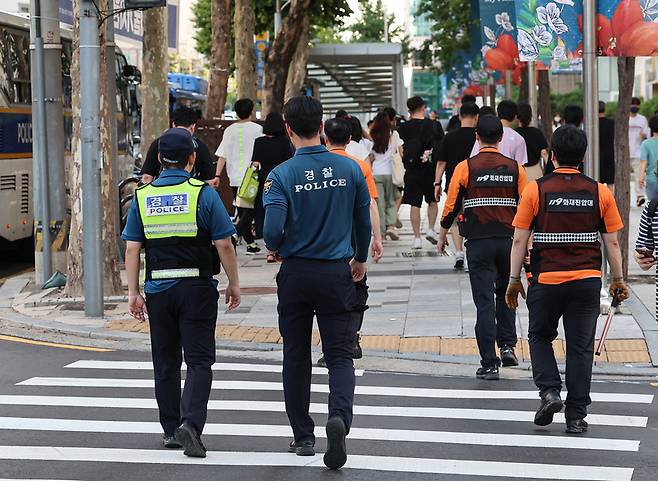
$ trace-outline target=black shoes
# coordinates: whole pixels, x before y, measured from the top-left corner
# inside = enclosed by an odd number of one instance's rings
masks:
[[[260,247],[257,244],[253,243],[246,246],[246,255],[256,255],[260,253],[261,251]]]
[[[308,440],[295,442],[295,440],[289,444],[288,452],[294,453],[298,456],[315,456],[314,441]]]
[[[535,414],[534,423],[540,426],[546,426],[552,423],[554,414],[555,414],[561,411],[563,406],[563,402],[560,397],[560,394],[556,391],[547,391],[541,394],[541,402],[539,408]]]
[[[476,372],[476,376],[478,379],[489,380],[499,380],[499,370],[498,366],[490,366],[488,367],[480,367]]]
[[[465,266],[465,261],[463,257],[457,257],[457,258],[454,265],[454,269],[460,271],[464,270]]]
[[[164,434],[162,440],[162,446],[168,449],[178,449],[182,448],[182,444],[177,440],[175,436],[172,436]]]
[[[194,427],[186,421],[176,430],[175,437],[184,447],[184,454],[191,457],[206,458],[206,449],[201,440],[200,435]]]
[[[503,368],[504,367],[518,366],[519,362],[517,357],[515,354],[513,346],[505,345],[500,350],[500,356]]]
[[[567,426],[565,432],[571,434],[581,434],[588,431],[588,423],[583,419],[567,419],[566,424]]]
[[[345,440],[346,434],[346,427],[342,419],[338,416],[334,416],[328,420],[326,425],[327,445],[327,450],[324,456],[324,464],[331,469],[339,469],[347,462],[347,457]]]
[[[326,368],[327,366],[326,362],[323,355],[318,359],[318,360],[316,364],[319,368],[320,367]]]

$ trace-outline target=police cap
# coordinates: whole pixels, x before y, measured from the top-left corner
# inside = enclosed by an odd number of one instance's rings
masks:
[[[187,130],[180,128],[169,128],[159,139],[158,144],[158,148],[162,162],[170,164],[177,164],[186,160],[194,152],[196,147],[195,142],[192,136]]]
[[[487,141],[498,141],[503,135],[503,127],[502,123],[498,117],[491,115],[485,115],[479,117],[476,129],[476,131],[480,138]]]

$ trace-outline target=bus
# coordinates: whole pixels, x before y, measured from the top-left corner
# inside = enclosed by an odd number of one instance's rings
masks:
[[[174,73],[168,73],[169,102],[169,108],[170,116],[177,107],[182,105],[194,109],[198,114],[200,119],[203,115],[205,106],[208,83],[205,79],[194,75]]]
[[[0,239],[11,242],[29,238],[33,235],[32,133],[32,106],[30,60],[30,26],[28,17],[0,11],[0,206]],[[129,64],[118,47],[116,51],[117,93],[116,112],[119,165],[133,163],[134,132],[139,110],[134,93],[135,76],[140,72]],[[72,85],[70,71],[72,55],[72,29],[61,26],[62,87],[63,95],[66,166],[70,158],[71,148],[72,118],[71,113]],[[130,73],[134,77],[127,77],[124,73]]]

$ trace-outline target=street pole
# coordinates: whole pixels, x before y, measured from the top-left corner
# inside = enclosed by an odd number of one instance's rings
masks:
[[[585,173],[589,176],[598,181],[599,177],[599,158],[598,99],[598,81],[596,29],[596,1],[584,2],[583,33],[584,37],[583,52],[584,96],[584,108],[585,129],[588,140],[588,147],[585,162]]]
[[[510,70],[506,70],[505,73],[505,95],[506,99],[511,99],[512,95],[512,71]]]
[[[291,0],[286,1],[283,5],[280,4],[280,0],[276,0],[275,6],[274,27],[274,37],[275,39],[281,29],[282,21],[282,15],[281,13],[284,8],[289,5]]]
[[[528,102],[531,107],[532,111],[532,118],[531,125],[538,126],[537,96],[537,81],[534,61],[530,61],[528,64]]]
[[[116,117],[117,113],[116,92],[117,88],[116,77],[116,50],[113,19],[107,19],[104,25],[105,31],[105,58],[106,80],[106,104],[110,114],[109,131],[112,173],[111,179],[116,179],[115,185],[124,178],[123,172],[124,166],[119,164],[118,147],[117,137],[118,137]],[[116,242],[118,247],[120,240],[120,219],[121,213],[119,208],[115,209]],[[118,195],[117,189],[112,188],[111,191]]]
[[[100,120],[100,71],[100,55],[98,13],[92,0],[80,0],[80,100],[82,172],[83,190],[82,208],[83,214],[83,255],[85,310],[85,315],[89,317],[103,317],[102,232],[101,187]]]
[[[34,184],[35,200],[35,212],[37,220],[37,233],[39,224],[41,228],[42,251],[41,276],[37,281],[42,285],[52,276],[52,256],[51,245],[49,187],[47,149],[47,134],[44,63],[44,43],[41,30],[41,0],[35,0],[33,7],[33,29],[34,34],[33,83],[32,87],[34,114],[33,123],[33,172],[37,180]]]

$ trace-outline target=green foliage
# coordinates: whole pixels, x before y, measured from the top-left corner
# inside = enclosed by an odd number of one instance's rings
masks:
[[[614,101],[612,102],[606,102],[606,117],[613,118],[615,117],[618,107],[618,102]]]
[[[196,50],[201,53],[207,58],[210,58],[211,48],[211,12],[210,8],[211,0],[198,0],[192,7],[193,19],[195,26],[195,31],[194,38],[196,45]]]
[[[658,111],[658,96],[654,96],[649,100],[643,102],[640,108],[640,113],[649,119],[654,116],[654,112]]]
[[[458,53],[471,47],[471,43],[469,35],[469,29],[472,22],[470,16],[471,4],[470,0],[420,0],[416,16],[426,15],[432,26],[431,37],[424,44],[419,53],[422,64],[426,66],[434,65],[439,62],[442,70],[447,71],[452,65],[454,60]]]
[[[389,35],[389,39],[396,39],[401,40],[403,31],[402,27],[394,25],[395,15],[393,14],[386,15],[383,5],[382,0],[378,0],[374,3],[368,0],[359,0],[360,14],[359,19],[349,28],[352,42],[383,42],[385,39],[385,33],[386,23],[388,23]]]
[[[563,94],[551,93],[551,107],[553,114],[558,114],[563,115],[565,107],[572,104],[583,107],[584,92],[582,84],[579,83],[573,91]]]

